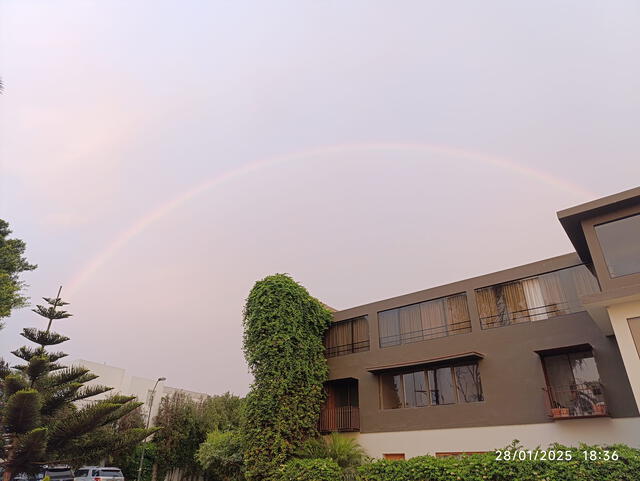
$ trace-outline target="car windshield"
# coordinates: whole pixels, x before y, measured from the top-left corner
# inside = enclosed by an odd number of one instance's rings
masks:
[[[118,469],[101,469],[100,472],[100,476],[103,477],[123,477],[123,476],[122,472]]]
[[[76,471],[75,476],[78,477],[84,477],[88,476],[89,470],[87,469],[80,469]]]
[[[50,468],[46,470],[45,475],[50,477],[52,479],[73,478],[73,474],[71,470],[67,468]]]

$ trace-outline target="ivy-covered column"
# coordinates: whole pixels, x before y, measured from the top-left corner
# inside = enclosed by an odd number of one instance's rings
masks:
[[[254,380],[246,400],[243,433],[246,448],[245,457],[246,475],[249,480],[268,480],[275,471],[304,440],[317,434],[317,422],[324,395],[323,384],[327,377],[328,371],[322,339],[331,319],[331,313],[302,286],[286,274],[275,274],[255,283],[248,297],[244,314],[244,353]]]

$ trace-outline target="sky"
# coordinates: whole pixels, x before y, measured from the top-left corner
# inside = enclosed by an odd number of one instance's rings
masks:
[[[126,368],[133,376],[167,377],[167,385],[205,392],[246,394],[251,381],[242,353],[242,309],[253,282],[273,273],[289,273],[316,297],[339,310],[570,252],[572,248],[556,217],[556,211],[640,184],[640,4],[636,1],[400,1],[200,1],[192,0],[60,1],[2,0],[0,4],[0,73],[5,87],[0,97],[0,215],[27,244],[27,256],[39,269],[24,275],[33,305],[43,296],[54,296],[60,284],[73,316],[54,327],[72,340],[62,346],[71,356]],[[22,345],[21,328],[43,324],[29,309],[16,310],[0,335],[0,356]]]

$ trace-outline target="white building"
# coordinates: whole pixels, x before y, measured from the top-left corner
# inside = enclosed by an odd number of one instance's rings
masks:
[[[85,385],[105,385],[113,388],[112,390],[92,398],[90,400],[103,399],[114,394],[120,394],[136,396],[139,401],[144,403],[142,409],[145,416],[151,411],[151,426],[158,411],[162,397],[170,396],[177,392],[185,394],[196,402],[200,402],[208,398],[208,394],[166,386],[164,381],[134,376],[130,375],[125,369],[100,363],[81,359],[73,362],[73,365],[83,366],[99,377]],[[157,386],[153,395],[152,393],[157,381]]]

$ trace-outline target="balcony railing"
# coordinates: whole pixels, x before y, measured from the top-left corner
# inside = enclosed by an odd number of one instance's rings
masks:
[[[439,326],[387,336],[380,336],[380,347],[386,347],[415,342],[470,332],[471,332],[471,324],[470,320],[467,320]]]
[[[365,351],[369,351],[370,347],[370,342],[367,338],[367,340],[360,341],[341,345],[334,346],[330,346],[326,347],[326,357],[333,357],[345,355]]]
[[[351,432],[360,430],[359,408],[356,406],[344,406],[346,407],[330,408],[324,408],[321,410],[318,428],[321,433],[338,432]]]
[[[506,311],[497,315],[482,317],[480,319],[482,329],[487,329],[526,322],[542,320],[570,313],[571,311],[569,304],[565,302],[551,304],[514,311]]]
[[[598,382],[591,382],[583,384],[575,384],[567,386],[553,387],[548,387],[544,388],[547,407],[549,411],[549,416],[556,419],[607,416],[608,412],[607,405],[605,401],[601,384]]]

